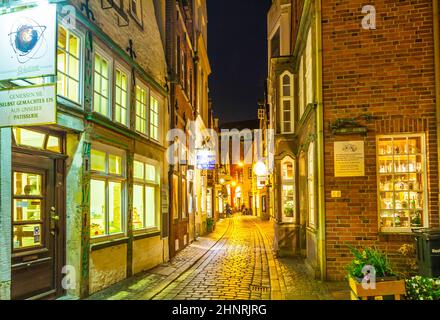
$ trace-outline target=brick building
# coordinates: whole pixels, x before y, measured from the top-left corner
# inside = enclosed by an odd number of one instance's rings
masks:
[[[176,141],[179,151],[179,161],[170,167],[170,252],[172,256],[184,248],[199,235],[203,234],[206,230],[207,206],[208,192],[212,197],[212,190],[208,191],[208,176],[206,171],[197,170],[189,159],[194,159],[196,149],[202,147],[203,141],[200,134],[209,126],[211,114],[208,95],[209,91],[208,80],[211,70],[207,50],[207,14],[206,1],[167,1],[166,6],[166,54],[168,65],[168,75],[170,82],[170,100],[171,128],[185,131],[185,137],[180,137],[181,141]],[[190,148],[191,139],[194,139],[194,148]]]
[[[293,159],[295,212],[291,227],[294,231],[285,243],[280,243],[288,252],[303,255],[314,273],[323,279],[342,280],[345,274],[345,266],[351,259],[347,245],[358,247],[376,246],[387,252],[399,272],[405,267],[397,249],[414,241],[410,230],[417,227],[439,227],[438,196],[439,189],[438,172],[438,76],[438,2],[429,0],[407,1],[370,1],[376,12],[376,27],[369,28],[373,22],[368,15],[375,13],[361,1],[274,0],[269,16],[269,110],[272,116],[271,125],[277,129],[276,159],[281,160],[288,156]],[[277,166],[273,180],[282,182],[288,172],[288,167]],[[286,110],[290,110],[291,132],[285,132]],[[293,98],[289,94],[287,75],[292,73],[294,81],[292,86]],[[275,217],[283,225],[283,209],[279,206]],[[275,203],[286,203],[280,190],[275,196]],[[293,101],[293,108],[287,108],[290,104],[284,101]]]

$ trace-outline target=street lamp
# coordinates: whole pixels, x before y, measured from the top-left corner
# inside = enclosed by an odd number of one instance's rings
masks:
[[[254,173],[258,176],[262,177],[263,176],[267,176],[267,168],[264,162],[260,161],[256,163],[254,167]]]

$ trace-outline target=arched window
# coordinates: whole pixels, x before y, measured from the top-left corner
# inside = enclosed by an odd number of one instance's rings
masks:
[[[294,118],[293,101],[294,103],[293,94],[293,74],[287,71],[281,75],[280,80],[280,84],[281,88],[280,93],[280,107],[281,133],[294,133]]]
[[[282,175],[282,202],[281,206],[282,212],[282,222],[294,222],[295,218],[296,210],[296,199],[295,176],[295,164],[294,160],[290,157],[285,157],[281,163]]]

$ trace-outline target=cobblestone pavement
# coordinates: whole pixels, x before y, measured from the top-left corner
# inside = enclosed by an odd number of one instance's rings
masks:
[[[281,259],[275,258],[272,251],[273,233],[273,224],[269,222],[263,222],[254,217],[236,216],[233,218],[224,220],[217,224],[216,231],[208,237],[202,238],[185,249],[169,263],[154,269],[146,273],[124,281],[91,297],[94,300],[109,299],[144,300],[150,299],[181,300],[261,300],[276,299],[299,300],[348,299],[346,284],[332,284],[324,283],[314,280],[306,271],[303,261],[299,259]]]

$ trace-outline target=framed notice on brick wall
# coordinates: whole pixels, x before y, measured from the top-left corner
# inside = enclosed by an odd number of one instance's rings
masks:
[[[335,177],[356,177],[365,176],[365,160],[364,141],[345,141],[341,142],[334,142],[334,159]]]

